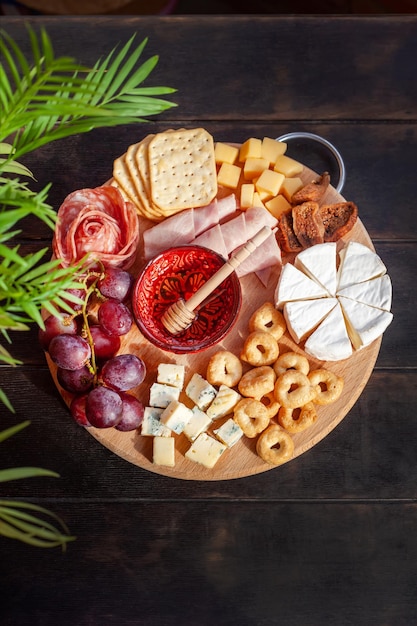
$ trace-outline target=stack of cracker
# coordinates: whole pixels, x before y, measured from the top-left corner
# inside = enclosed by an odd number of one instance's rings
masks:
[[[159,221],[185,209],[205,206],[213,200],[217,193],[217,180],[213,138],[204,128],[169,130],[155,134],[149,134],[144,139],[128,148],[127,152],[114,161],[113,176],[115,183],[128,199],[135,204],[140,215],[153,221]]]

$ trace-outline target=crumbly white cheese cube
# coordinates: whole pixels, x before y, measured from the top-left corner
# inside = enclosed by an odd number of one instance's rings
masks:
[[[201,410],[205,411],[214,399],[217,393],[214,387],[198,373],[194,373],[186,388],[185,393]]]
[[[202,432],[192,444],[185,454],[185,457],[190,460],[200,464],[209,469],[213,468],[220,457],[227,448],[223,443],[204,432]]]
[[[163,411],[161,415],[161,422],[171,430],[177,434],[181,434],[183,432],[185,425],[189,422],[192,417],[192,411],[188,407],[178,400],[173,400]]]
[[[190,441],[194,441],[201,433],[207,430],[210,425],[212,421],[207,415],[207,414],[200,409],[195,405],[192,409],[192,416],[190,421],[185,425],[184,430],[184,434]]]
[[[150,390],[150,398],[149,402],[150,406],[154,407],[165,408],[169,405],[171,401],[179,399],[180,391],[181,389],[156,382],[151,385]]]
[[[157,382],[163,384],[169,385],[175,387],[177,387],[182,390],[184,384],[185,372],[185,366],[180,364],[160,363],[157,369]]]
[[[145,407],[144,412],[143,420],[141,426],[141,434],[144,436],[155,436],[168,437],[172,435],[171,431],[168,427],[161,423],[160,419],[163,409],[155,407]]]
[[[226,385],[220,385],[217,395],[207,410],[208,417],[214,420],[223,417],[232,412],[234,408],[241,398],[240,394]]]
[[[159,436],[153,438],[153,463],[157,465],[172,467],[176,466],[175,465],[175,441],[173,437],[157,437]]]
[[[234,418],[230,418],[225,422],[219,428],[214,430],[214,434],[218,437],[218,439],[226,445],[226,446],[231,447],[240,440],[243,435],[243,431],[240,427],[233,419]]]

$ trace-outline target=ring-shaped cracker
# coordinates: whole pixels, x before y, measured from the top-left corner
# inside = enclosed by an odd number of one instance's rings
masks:
[[[261,401],[267,409],[268,415],[270,419],[276,415],[280,409],[280,405],[276,399],[273,391],[272,391],[262,396]]]
[[[273,365],[273,368],[277,376],[279,376],[287,370],[292,369],[299,371],[306,375],[309,373],[310,369],[309,360],[303,355],[292,351],[280,354],[278,358]]]
[[[344,380],[333,372],[332,372],[323,368],[314,370],[309,373],[308,378],[315,391],[314,403],[321,405],[327,405],[337,400],[340,396],[342,392],[344,384]]]
[[[293,409],[286,407],[280,407],[278,414],[278,421],[281,427],[291,433],[296,433],[301,432],[313,425],[317,418],[317,413],[313,402],[308,402],[307,404],[299,408]]]
[[[239,382],[242,376],[242,364],[239,358],[231,352],[226,350],[221,350],[213,355],[208,362],[206,377],[208,382],[213,385],[221,385],[223,384],[231,388],[236,386]]]
[[[274,388],[274,393],[275,397],[281,406],[291,408],[301,407],[311,401],[315,398],[316,390],[311,384],[307,376],[301,372],[294,370],[287,370],[277,378]]]
[[[257,453],[265,462],[275,466],[280,465],[290,460],[294,454],[294,443],[290,435],[286,432],[277,424],[270,424],[260,435],[257,441],[256,449]],[[274,447],[278,445],[280,447]]]
[[[279,348],[277,340],[273,337],[271,333],[263,331],[254,331],[249,334],[244,343],[242,352],[240,358],[253,366],[261,366],[270,365],[276,361],[279,355]]]
[[[271,366],[259,366],[251,369],[244,373],[241,378],[238,385],[238,390],[243,396],[259,400],[264,396],[273,391],[276,379],[276,374]]]
[[[234,419],[248,438],[254,438],[268,426],[269,420],[266,407],[258,400],[251,398],[244,398],[238,402],[234,410]]]
[[[276,309],[273,303],[267,301],[253,313],[249,321],[249,332],[259,331],[269,332],[277,341],[284,335],[286,328],[286,322],[282,313]]]

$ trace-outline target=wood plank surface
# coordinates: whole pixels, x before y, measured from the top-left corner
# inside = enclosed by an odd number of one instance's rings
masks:
[[[90,65],[135,33],[138,42],[148,35],[146,55],[159,54],[159,61],[151,82],[178,88],[173,97],[179,106],[145,124],[99,130],[52,144],[23,159],[36,175],[35,189],[53,182],[48,201],[56,208],[74,187],[99,186],[108,176],[110,158],[147,134],[168,128],[203,126],[217,138],[240,143],[248,137],[276,136],[298,130],[318,133],[334,143],[342,154],[348,171],[343,195],[358,205],[361,219],[392,279],[394,321],[384,335],[376,365],[363,392],[340,424],[315,447],[278,469],[239,479],[216,481],[182,481],[148,472],[118,457],[73,423],[53,382],[34,330],[13,336],[13,353],[24,362],[17,369],[0,365],[0,383],[15,404],[15,415],[0,406],[1,428],[29,418],[31,426],[1,445],[1,467],[34,465],[56,470],[61,478],[42,478],[2,483],[1,498],[17,498],[44,505],[61,515],[77,538],[62,555],[58,550],[39,550],[0,537],[0,621],[3,626],[97,626],[187,626],[217,624],[221,626],[274,626],[282,622],[292,626],[409,626],[417,622],[416,429],[415,424],[417,351],[415,270],[417,259],[416,177],[417,16],[340,17],[316,16],[168,16],[166,17],[29,18],[31,25],[47,27],[57,53],[75,56]],[[15,242],[32,251],[51,245],[51,231],[29,219]],[[320,150],[315,154],[293,142],[288,152],[316,171],[335,167]],[[1,26],[28,51],[29,45],[23,18],[6,17]]]

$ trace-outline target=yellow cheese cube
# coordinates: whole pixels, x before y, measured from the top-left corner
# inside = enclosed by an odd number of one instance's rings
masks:
[[[269,169],[265,169],[261,174],[257,181],[255,185],[257,190],[260,194],[261,198],[267,196],[277,196],[285,179],[284,175],[280,173]]]
[[[267,160],[260,157],[259,158],[249,157],[245,162],[243,172],[244,170],[244,179],[251,180],[259,176],[263,171],[269,167],[269,163]]]
[[[239,149],[236,147],[225,143],[217,142],[215,146],[214,154],[216,163],[222,163],[226,162],[227,163],[234,164],[238,157],[239,153]]]
[[[278,157],[286,152],[287,146],[285,142],[278,141],[274,139],[268,137],[264,137],[262,143],[261,156],[269,161],[270,165],[274,165]]]
[[[287,177],[291,177],[301,173],[303,169],[303,165],[297,161],[285,155],[279,155],[274,165],[274,170],[283,174]]]
[[[265,203],[267,209],[274,217],[278,219],[283,212],[291,208],[291,204],[287,200],[282,194],[280,194]]]
[[[262,208],[266,208],[260,197],[258,192],[255,191],[254,195],[253,196],[253,207]]]
[[[230,188],[235,189],[238,185],[241,172],[241,167],[228,163],[224,162],[220,167],[219,171],[217,175],[217,180],[219,185]]]
[[[240,208],[245,209],[253,206],[253,196],[255,191],[255,187],[253,183],[245,183],[241,185]]]
[[[175,467],[175,441],[173,437],[165,437],[155,436],[153,439],[153,464],[160,465],[170,467]]]
[[[292,197],[295,192],[302,188],[304,184],[302,180],[298,177],[294,177],[292,178],[285,178],[280,190],[280,193],[284,195],[286,199],[290,202]]]
[[[239,154],[239,161],[245,161],[249,158],[260,158],[262,155],[262,140],[255,138],[250,138],[242,144]]]

